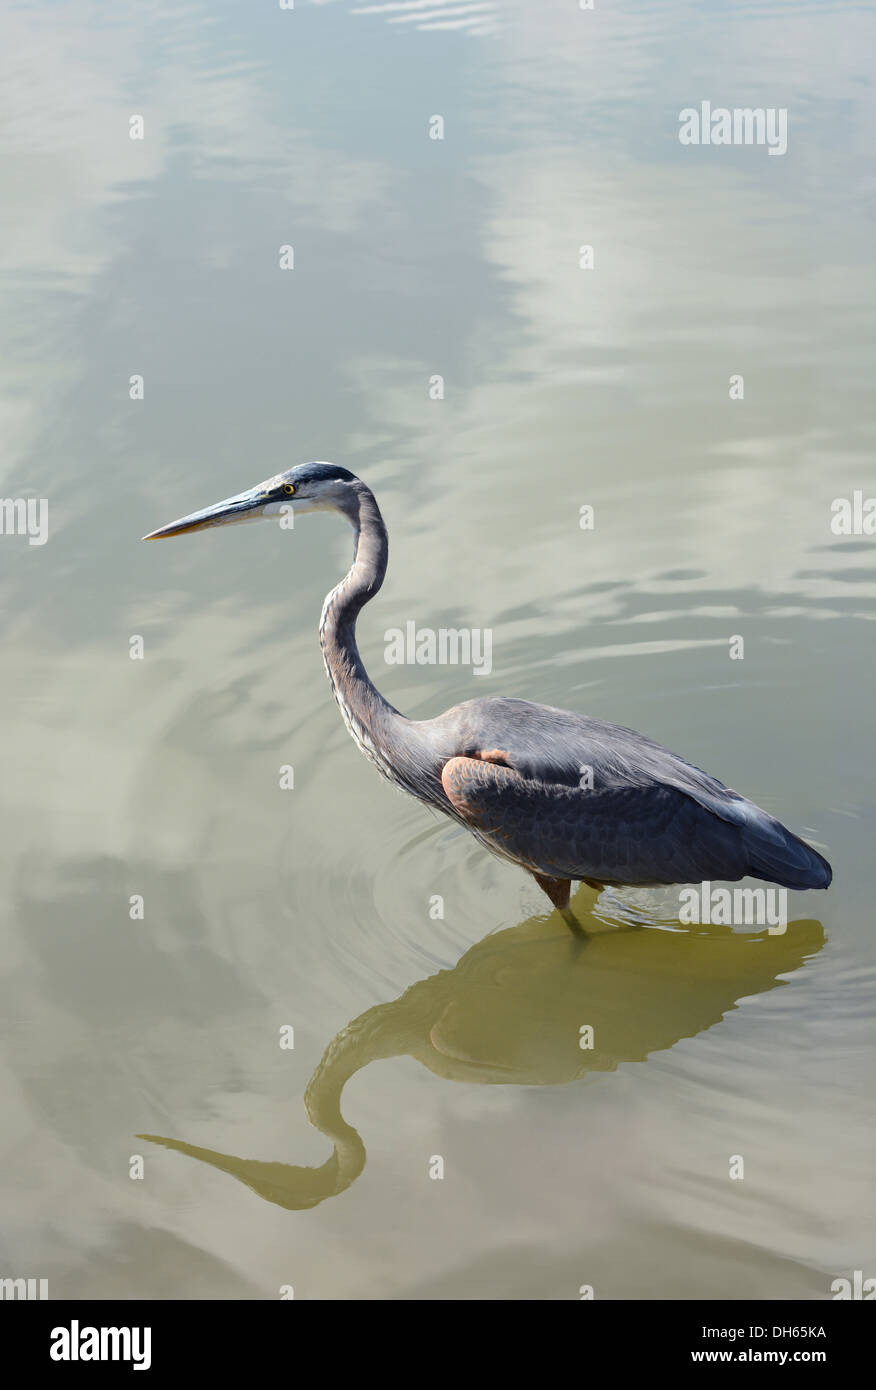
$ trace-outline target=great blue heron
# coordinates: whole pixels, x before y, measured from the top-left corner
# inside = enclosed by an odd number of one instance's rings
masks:
[[[759,807],[673,753],[635,731],[575,713],[514,698],[487,697],[465,702],[432,719],[413,722],[390,705],[370,680],[357,649],[355,626],[362,607],[381,589],[388,563],[388,533],[373,493],[356,475],[329,462],[310,462],[285,471],[247,491],[156,530],[143,539],[170,537],[211,527],[281,516],[291,505],[294,514],[317,510],[336,510],[350,522],[354,536],[354,558],[349,572],[324,600],[319,632],[325,667],[343,719],[358,746],[388,780],[462,824],[490,850],[528,870],[556,907],[568,916],[571,883],[651,886],[753,877],[795,889],[828,888],[832,868],[823,857]]]

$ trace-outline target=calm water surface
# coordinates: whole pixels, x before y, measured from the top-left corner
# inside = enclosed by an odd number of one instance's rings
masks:
[[[835,1276],[873,1273],[872,1139],[872,540],[830,532],[831,501],[872,485],[871,15],[857,3],[623,3],[581,13],[573,3],[239,5],[3,7],[0,460],[3,496],[49,498],[49,542],[0,538],[3,676],[0,1275],[49,1277],[52,1296],[275,1298],[283,1284],[303,1298],[575,1298],[585,1283],[600,1297],[826,1298]],[[419,718],[484,693],[531,697],[639,728],[735,786],[826,850],[837,875],[829,894],[790,895],[788,932],[678,925],[675,891],[581,891],[575,906],[589,936],[572,939],[530,880],[383,783],[350,742],[328,693],[315,634],[322,597],[348,565],[349,538],[331,517],[139,545],[143,532],[309,458],[335,459],[362,474],[378,493],[393,539],[389,580],[360,630],[364,659],[392,703]],[[788,152],[679,146],[678,111],[700,103],[788,108]],[[491,628],[494,671],[385,664],[383,634],[406,625]],[[294,245],[295,271],[277,268],[281,245]],[[594,246],[595,270],[578,269],[580,245]],[[444,115],[445,140],[427,138],[432,115]],[[145,140],[128,139],[131,115],[144,116]],[[578,1047],[581,1024],[597,1030],[592,1052]],[[145,399],[129,400],[131,375],[144,376]]]

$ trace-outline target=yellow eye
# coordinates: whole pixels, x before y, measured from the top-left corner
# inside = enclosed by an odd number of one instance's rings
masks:
[[[287,483],[283,488],[284,493],[291,495],[295,493],[295,486]]]

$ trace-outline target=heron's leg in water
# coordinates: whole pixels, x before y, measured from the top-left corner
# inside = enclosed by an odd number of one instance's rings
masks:
[[[571,880],[552,877],[535,873],[534,877],[539,886],[547,895],[570,929],[577,934],[583,934],[583,929],[571,909],[570,902]]]
[[[582,925],[573,912],[571,906],[559,910],[560,914],[569,930],[572,935],[583,940],[588,938],[590,934]]]
[[[586,938],[590,936],[591,932],[583,926],[579,919],[574,913],[570,904],[565,908],[559,909],[566,923],[574,934]],[[592,890],[594,897],[592,906],[605,887],[604,883],[589,879],[578,880],[581,889],[586,887]]]
[[[545,892],[568,926],[576,935],[584,936],[588,934],[572,911],[570,904],[571,880],[552,877],[533,872],[533,876],[541,889]],[[604,885],[587,879],[581,881],[599,893]]]
[[[534,877],[538,885],[546,894],[557,909],[563,914],[569,908],[571,884],[571,880],[552,877],[534,872]]]

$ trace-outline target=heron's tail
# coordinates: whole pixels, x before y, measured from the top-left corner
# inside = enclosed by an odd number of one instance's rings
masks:
[[[777,821],[759,808],[751,807],[757,816],[746,816],[743,832],[743,842],[748,853],[750,875],[792,889],[826,889],[832,881],[832,867],[823,856]]]

